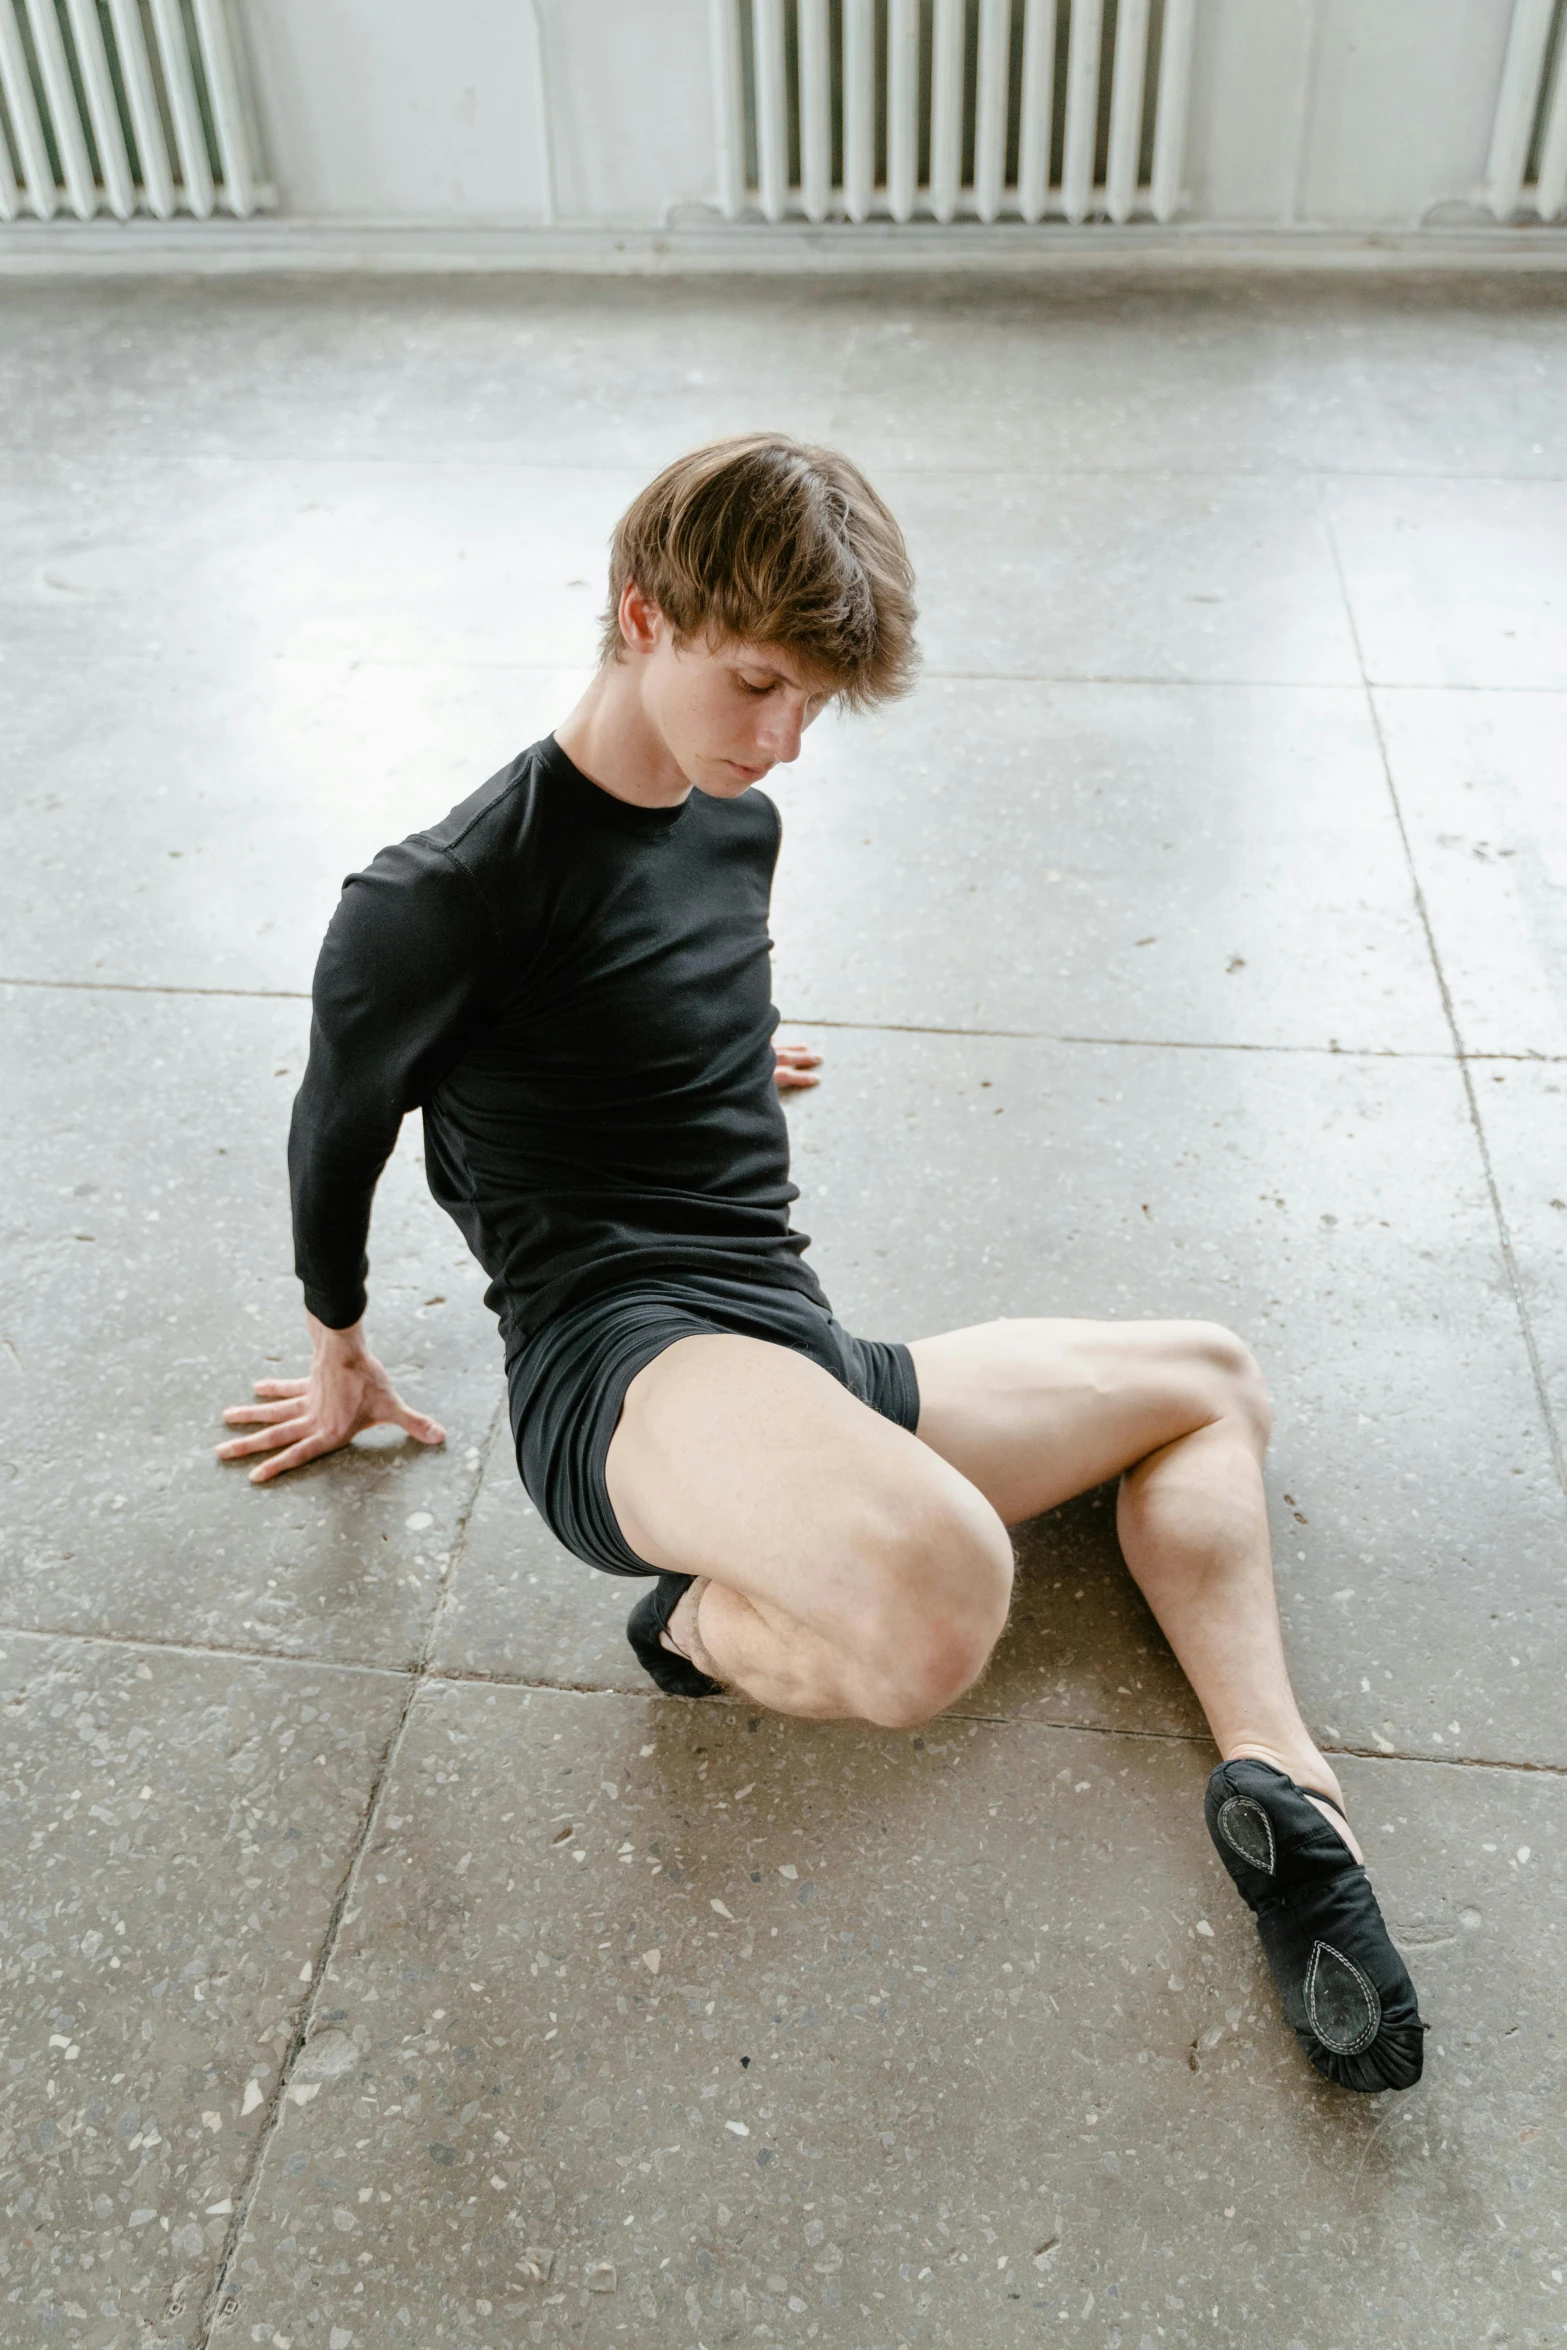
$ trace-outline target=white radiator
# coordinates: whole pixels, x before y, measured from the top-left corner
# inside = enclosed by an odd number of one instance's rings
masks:
[[[225,0],[0,0],[0,220],[26,212],[47,221],[66,208],[84,220],[106,210],[123,220],[141,211],[165,220],[180,211],[205,220],[218,209],[244,217],[271,198],[258,177],[247,92]]]
[[[1515,0],[1488,160],[1486,200],[1498,220],[1509,220],[1522,209],[1549,221],[1567,207],[1567,0]]]
[[[727,218],[968,221],[1172,218],[1180,206],[1194,0],[708,0],[719,163],[718,205]]]

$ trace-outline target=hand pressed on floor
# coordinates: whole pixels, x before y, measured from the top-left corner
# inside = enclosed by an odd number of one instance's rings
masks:
[[[806,1045],[782,1045],[775,1047],[775,1083],[779,1092],[812,1087],[821,1081],[812,1072],[821,1065],[822,1055]]]
[[[361,1326],[335,1331],[307,1314],[313,1345],[312,1367],[307,1379],[258,1381],[254,1388],[256,1403],[227,1407],[222,1418],[230,1426],[257,1425],[255,1433],[228,1441],[215,1448],[220,1460],[236,1460],[259,1452],[272,1455],[250,1471],[250,1482],[260,1484],[347,1444],[357,1434],[375,1425],[397,1425],[421,1444],[441,1445],[446,1432],[437,1422],[406,1404],[396,1392],[385,1369],[366,1347]]]

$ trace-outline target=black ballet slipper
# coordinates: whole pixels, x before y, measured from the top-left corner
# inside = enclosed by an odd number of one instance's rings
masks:
[[[1412,1981],[1386,1929],[1366,1871],[1297,1783],[1265,1762],[1244,1758],[1222,1764],[1210,1777],[1204,1809],[1212,1841],[1239,1892],[1256,1917],[1260,1939],[1286,2016],[1314,2068],[1340,2086],[1367,2093],[1411,2088],[1422,2075],[1424,2030]]]
[[[641,1666],[664,1692],[689,1697],[705,1697],[717,1693],[722,1685],[700,1669],[685,1656],[664,1646],[660,1637],[678,1603],[695,1578],[687,1574],[660,1573],[654,1586],[634,1607],[626,1623],[626,1637]]]

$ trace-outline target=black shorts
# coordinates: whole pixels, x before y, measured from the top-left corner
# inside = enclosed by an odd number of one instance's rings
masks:
[[[544,1521],[569,1552],[608,1573],[642,1577],[658,1572],[629,1549],[610,1505],[604,1468],[627,1388],[637,1372],[673,1342],[694,1334],[734,1333],[789,1347],[823,1367],[861,1401],[912,1433],[920,1413],[917,1382],[910,1351],[903,1344],[856,1339],[843,1329],[825,1305],[799,1291],[700,1272],[682,1272],[595,1297],[557,1317],[508,1354],[507,1369],[511,1421],[522,1482]]]

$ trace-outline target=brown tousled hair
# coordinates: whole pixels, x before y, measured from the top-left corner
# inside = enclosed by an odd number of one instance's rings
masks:
[[[602,621],[601,660],[618,660],[624,647],[617,614],[624,586],[632,580],[668,619],[678,645],[703,635],[712,644],[730,640],[785,649],[837,700],[864,709],[907,693],[917,664],[912,569],[897,521],[857,467],[839,452],[760,432],[715,441],[675,461],[639,494],[615,527],[611,543],[608,608]]]

